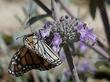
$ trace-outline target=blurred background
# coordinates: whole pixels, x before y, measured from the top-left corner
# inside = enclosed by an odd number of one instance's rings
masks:
[[[24,25],[26,22],[28,18],[29,13],[30,1],[28,0],[0,0],[0,82],[72,82],[71,78],[71,74],[68,67],[67,63],[63,63],[63,64],[55,68],[48,71],[42,72],[38,71],[32,71],[20,77],[14,77],[8,74],[8,65],[12,57],[16,51],[23,43],[21,38],[16,40],[16,38],[30,33],[30,29],[24,29],[25,26]],[[88,48],[81,48],[83,49],[79,49],[78,55],[79,53],[80,57],[75,56],[75,62],[79,63],[78,64],[79,75],[81,79],[82,82],[110,82],[110,66],[108,62],[103,60],[100,60],[99,55],[94,51]],[[79,18],[92,28],[94,32],[103,44],[108,51],[109,53],[110,51],[109,46],[107,42],[106,35],[104,28],[103,22],[100,13],[99,8],[94,6],[99,2],[95,2],[95,0],[63,0],[61,1],[66,5],[69,10],[75,17]],[[34,16],[39,15],[43,13],[46,13],[34,2],[32,2],[32,9],[30,14]],[[47,20],[53,20],[49,17],[45,19],[43,19],[35,23],[33,27],[33,31],[43,26],[43,23]],[[110,19],[110,0],[103,0],[103,1],[105,5],[107,16],[108,14],[107,18]],[[50,0],[41,0],[50,10],[51,8],[51,4]],[[60,16],[68,14],[59,6],[61,5],[58,5],[61,10],[60,15]],[[87,69],[86,71],[84,70]]]

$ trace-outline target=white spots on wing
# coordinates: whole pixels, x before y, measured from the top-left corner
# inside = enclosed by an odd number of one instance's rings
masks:
[[[24,70],[27,68],[23,67],[23,71]]]
[[[38,41],[37,39],[38,37],[34,35],[33,38],[33,40],[36,44]]]
[[[7,71],[11,74],[11,70]]]
[[[14,75],[14,72],[12,72],[10,73]]]
[[[12,63],[12,65],[17,64],[14,60]]]

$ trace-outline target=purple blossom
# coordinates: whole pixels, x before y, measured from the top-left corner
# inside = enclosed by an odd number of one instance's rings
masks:
[[[88,47],[83,44],[85,43],[79,42],[79,47],[77,48],[79,48],[81,53],[85,53],[87,51]]]
[[[57,54],[59,51],[59,54],[58,54],[61,60],[65,62],[67,62],[66,59],[65,54],[63,48],[60,47],[61,42],[62,44],[62,39],[60,35],[58,34],[60,33],[54,33],[54,38],[52,40],[52,48]]]
[[[79,62],[78,69],[79,71],[84,72],[84,71],[88,71],[90,68],[89,62],[86,60]]]
[[[80,60],[77,66],[78,71],[82,72],[93,71],[94,72],[95,71],[95,67],[86,59],[82,60]]]
[[[42,28],[47,29],[52,27],[52,22],[48,21],[47,21],[44,26],[44,27]]]
[[[60,44],[62,43],[62,39],[60,35],[58,34],[60,33],[54,33],[54,37],[52,41],[52,47],[54,51],[58,53],[60,49]]]
[[[96,42],[97,37],[96,36],[93,32],[93,29],[89,29],[86,25],[85,23],[81,22],[79,22],[77,28],[76,27],[77,32],[78,32],[82,35],[80,37],[80,41],[91,42],[93,44],[97,43]]]
[[[40,29],[39,31],[42,38],[48,37],[50,33],[50,30],[48,29]]]
[[[42,38],[48,37],[50,35],[51,27],[51,22],[47,21],[49,22],[46,22],[42,30],[41,28],[39,31]]]
[[[80,21],[78,24],[76,29],[78,33],[79,31],[80,35],[80,39],[78,48],[79,48],[81,53],[85,53],[86,52],[88,48],[83,42],[83,41],[93,45],[97,42],[96,41],[97,37],[96,36],[93,32],[93,29],[88,28],[85,23],[84,23]]]

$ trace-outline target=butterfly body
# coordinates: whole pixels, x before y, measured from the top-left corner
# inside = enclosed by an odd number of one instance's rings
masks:
[[[35,34],[31,35],[26,35],[24,38],[24,43],[26,46],[27,47],[34,52],[38,54],[45,59],[47,59],[48,62],[59,65],[61,62],[59,59],[59,58],[55,52],[42,40],[40,39],[39,41],[39,37]],[[55,59],[56,61],[56,62],[54,61]],[[50,55],[53,54],[55,55]],[[58,60],[59,61],[57,61],[57,60]]]

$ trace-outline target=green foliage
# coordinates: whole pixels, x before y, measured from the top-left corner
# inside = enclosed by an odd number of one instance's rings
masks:
[[[48,16],[48,15],[43,14],[45,15],[40,15],[32,17],[28,20],[27,25],[29,25],[29,26],[38,21],[41,19],[42,19]]]
[[[1,65],[0,66],[0,80],[3,76],[3,69]]]
[[[16,82],[27,82],[28,81],[26,77],[25,76],[24,74],[23,76],[19,77],[16,78]]]
[[[95,19],[96,13],[97,4],[96,0],[90,0],[89,8],[90,12],[91,15],[93,19]]]
[[[8,45],[12,44],[13,40],[13,37],[11,35],[7,35],[3,34],[3,39],[7,45]]]
[[[23,25],[23,21],[18,15],[14,15],[14,16],[18,22],[22,25]]]

